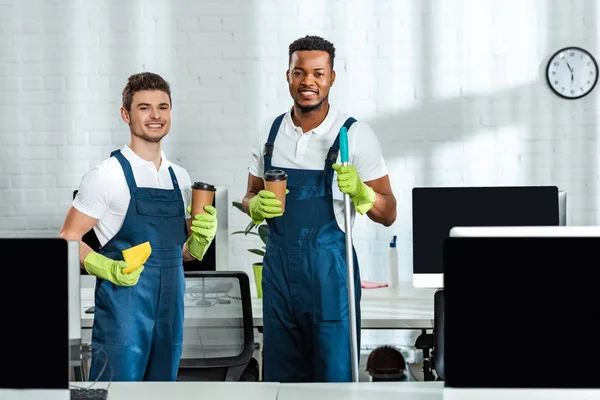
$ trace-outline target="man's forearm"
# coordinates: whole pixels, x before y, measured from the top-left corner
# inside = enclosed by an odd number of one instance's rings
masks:
[[[80,265],[81,269],[85,269],[84,261],[88,254],[94,251],[94,250],[81,240],[81,237],[76,237],[67,233],[60,232],[58,236],[66,240],[70,240],[79,241],[79,253]]]
[[[396,203],[395,195],[391,194],[384,195],[376,192],[376,197],[375,202],[372,208],[367,212],[367,216],[373,221],[381,224],[385,226],[391,226],[395,222],[397,214]]]
[[[246,194],[242,200],[242,206],[245,212],[250,216],[249,203],[251,199],[257,195],[257,193],[250,191],[246,193]]]
[[[191,255],[190,254],[187,248],[187,242],[183,244],[182,255],[183,261],[187,262],[190,261],[194,260],[195,258]]]

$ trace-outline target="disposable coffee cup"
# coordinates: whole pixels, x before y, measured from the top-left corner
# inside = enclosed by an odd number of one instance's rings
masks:
[[[264,177],[264,181],[265,189],[274,193],[277,199],[281,201],[281,207],[283,213],[285,210],[285,205],[286,193],[287,179],[288,177],[285,171],[281,170],[270,170],[265,173]]]
[[[203,213],[208,213],[204,210],[204,206],[213,204],[216,188],[212,185],[207,183],[201,182],[195,182],[192,186],[192,211],[191,213],[192,219],[195,215]]]

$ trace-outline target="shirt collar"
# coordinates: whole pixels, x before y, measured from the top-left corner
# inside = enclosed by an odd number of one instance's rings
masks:
[[[317,136],[324,136],[330,132],[334,124],[338,118],[338,111],[330,103],[328,113],[326,117],[321,124],[312,130]]]
[[[328,134],[337,120],[338,119],[339,111],[330,104],[328,112],[326,117],[321,123],[321,124],[309,132],[311,132],[318,136],[323,136]],[[296,127],[291,116],[292,112],[292,108],[287,114],[286,118],[293,131]]]
[[[138,168],[146,166],[151,163],[154,169],[154,162],[145,160],[135,153],[133,151],[127,144],[121,150],[121,152],[134,168]],[[166,158],[164,153],[165,152],[161,151],[161,164],[160,169],[164,168],[168,168],[171,164]]]

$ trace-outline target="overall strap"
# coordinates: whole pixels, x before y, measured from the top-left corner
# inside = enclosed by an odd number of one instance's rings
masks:
[[[264,147],[263,155],[264,157],[264,173],[271,169],[272,153],[273,155],[274,142],[278,132],[281,124],[285,115],[285,113],[278,116],[272,123],[267,141]]]
[[[174,172],[172,168],[172,166],[171,165],[168,169],[170,175],[172,180],[173,188],[173,189],[178,190],[179,190],[179,188],[178,181]]]
[[[330,148],[328,152],[327,157],[325,161],[325,171],[331,170],[334,163],[336,163],[340,148],[339,142],[340,140],[340,135],[339,132],[333,144]],[[346,128],[348,132],[353,123],[356,122],[356,119],[352,117],[349,117],[342,126]]]
[[[116,150],[111,152],[111,156],[114,156],[120,163],[124,173],[127,183],[129,187],[130,191],[138,189],[137,187],[131,166],[127,159],[123,155],[120,150]]]

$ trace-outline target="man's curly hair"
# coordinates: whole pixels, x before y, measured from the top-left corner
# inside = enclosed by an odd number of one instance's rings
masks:
[[[288,66],[291,62],[291,59],[294,52],[299,51],[309,51],[313,50],[320,51],[326,51],[329,55],[330,64],[332,71],[334,66],[335,49],[334,45],[330,42],[326,40],[321,37],[312,35],[308,35],[298,39],[293,42],[289,45],[289,55]]]
[[[156,90],[165,92],[169,97],[169,101],[171,104],[171,93],[170,86],[160,75],[149,72],[142,72],[130,76],[126,85],[122,93],[122,105],[127,111],[131,111],[132,100],[135,93],[139,91],[154,91]]]

